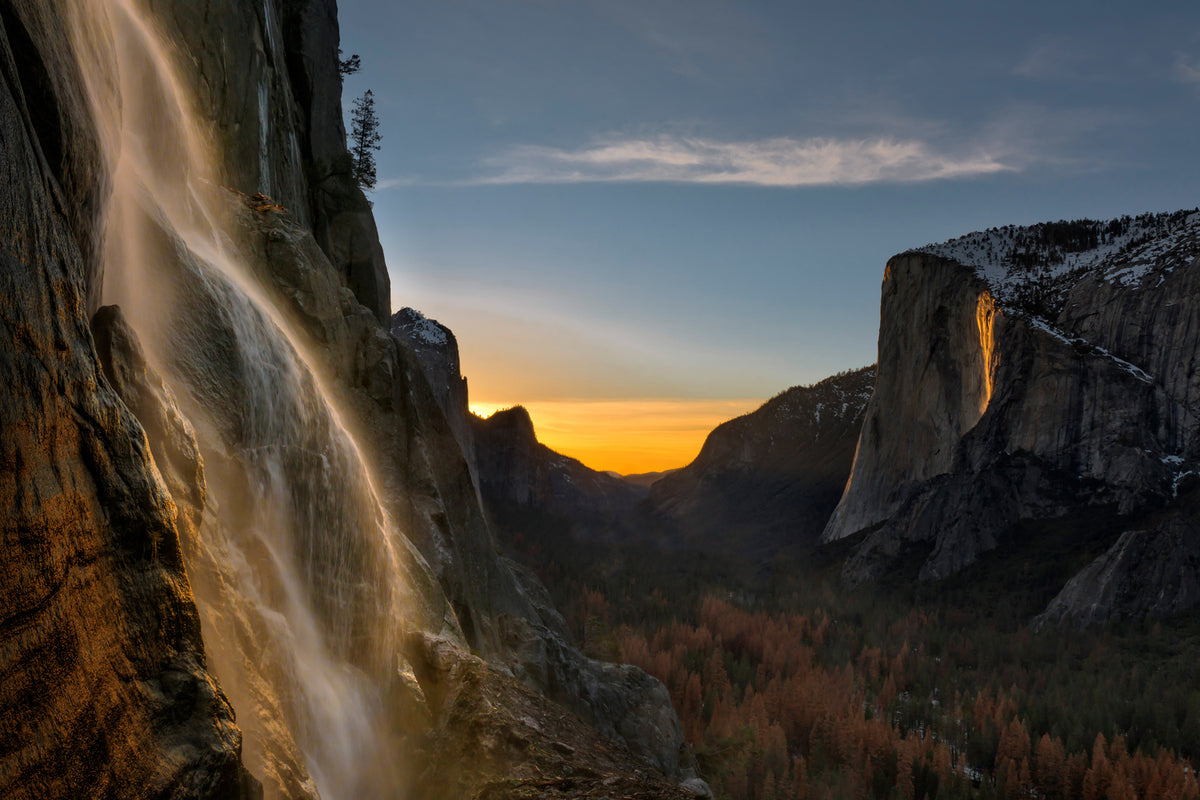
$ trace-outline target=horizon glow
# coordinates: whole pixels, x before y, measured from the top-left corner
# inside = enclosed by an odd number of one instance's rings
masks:
[[[498,411],[521,405],[530,413],[538,441],[558,453],[576,459],[592,469],[627,475],[670,470],[684,467],[695,458],[709,433],[720,423],[752,411],[761,405],[764,399],[730,399],[722,400],[651,398],[644,399],[608,400],[576,399],[521,402],[470,402],[470,412],[485,418]]]

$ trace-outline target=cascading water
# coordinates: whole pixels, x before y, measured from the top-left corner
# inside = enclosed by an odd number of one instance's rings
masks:
[[[411,607],[403,540],[388,521],[358,447],[345,428],[313,358],[240,254],[229,192],[221,188],[219,163],[165,46],[135,0],[73,0],[76,43],[98,121],[112,182],[112,195],[106,210],[104,303],[119,303],[196,429],[205,460],[210,498],[199,533],[185,548],[212,668],[234,705],[245,736],[245,761],[271,794],[305,791],[327,799],[397,796],[402,777],[394,766],[394,723],[384,710],[387,682],[394,673],[399,632]]]

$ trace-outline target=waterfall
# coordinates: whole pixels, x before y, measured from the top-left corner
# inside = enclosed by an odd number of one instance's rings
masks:
[[[263,780],[268,795],[306,793],[329,800],[398,796],[403,776],[395,764],[396,721],[386,712],[388,683],[397,670],[398,636],[413,607],[408,545],[387,517],[364,461],[319,364],[241,252],[233,222],[234,194],[222,188],[220,162],[170,50],[136,0],[71,0],[75,45],[96,116],[112,186],[103,229],[104,303],[119,303],[195,429],[204,455],[209,497],[199,531],[184,546],[212,670],[231,700],[245,735],[244,757],[249,770]],[[276,47],[270,4],[265,25]],[[265,121],[265,89],[260,88],[260,114]]]

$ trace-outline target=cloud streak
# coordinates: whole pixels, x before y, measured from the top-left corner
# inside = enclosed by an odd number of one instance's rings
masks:
[[[518,146],[483,162],[493,173],[470,182],[477,184],[550,184],[602,182],[656,182],[794,187],[919,182],[994,174],[1018,169],[985,152],[959,154],[940,152],[923,141],[882,138],[845,139],[784,137],[747,141],[724,142],[704,138],[663,136],[653,138],[605,139],[575,150],[538,146]]]
[[[1200,85],[1200,59],[1196,60],[1191,59],[1185,54],[1181,53],[1177,53],[1175,63],[1175,73],[1177,78],[1182,82]]]

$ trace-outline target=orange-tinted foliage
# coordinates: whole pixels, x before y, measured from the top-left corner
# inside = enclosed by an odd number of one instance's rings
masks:
[[[1097,736],[1090,752],[1068,753],[1061,739],[1044,733],[1034,742],[1015,699],[1006,692],[957,693],[918,710],[910,707],[910,684],[929,669],[919,648],[910,647],[929,620],[916,613],[893,624],[889,632],[907,641],[893,653],[877,646],[865,647],[841,661],[821,656],[837,623],[820,610],[809,613],[750,612],[710,596],[703,601],[696,625],[673,621],[653,630],[620,627],[615,638],[620,657],[647,670],[666,683],[703,770],[719,796],[739,800],[778,800],[830,798],[1044,798],[1048,800],[1198,800],[1200,792],[1189,762],[1164,749],[1151,754],[1128,752],[1123,738]],[[582,603],[590,613],[605,613],[604,599],[588,595]]]

